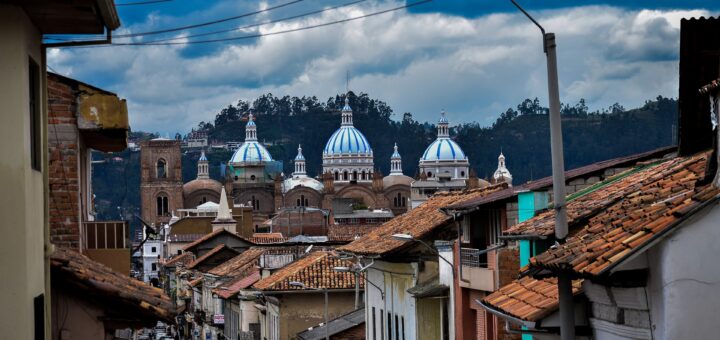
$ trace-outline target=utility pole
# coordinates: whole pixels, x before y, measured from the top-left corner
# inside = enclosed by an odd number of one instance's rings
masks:
[[[565,197],[564,163],[559,94],[556,49],[555,37],[554,33],[546,33],[543,27],[514,0],[510,1],[530,20],[540,29],[543,39],[543,46],[546,56],[549,99],[549,118],[550,122],[553,189],[553,204],[555,211],[555,237],[558,243],[563,244],[568,234],[568,227]],[[569,272],[564,271],[559,273],[558,280],[558,290],[561,328],[561,340],[570,340],[575,339],[574,308],[572,289],[572,280]]]

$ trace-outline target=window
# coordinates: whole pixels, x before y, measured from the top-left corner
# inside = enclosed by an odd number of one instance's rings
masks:
[[[461,171],[461,177],[465,178],[463,177],[465,177],[465,172],[463,171]]]
[[[152,253],[156,253],[157,251],[156,247],[152,247],[151,250]]]
[[[358,180],[358,173],[357,171],[353,171],[353,175],[352,179],[354,180]]]
[[[363,170],[361,173],[361,178],[362,180],[366,180],[367,179],[366,174],[367,173]]]
[[[151,265],[151,269],[152,271],[156,271],[157,269],[157,263],[152,263]]]
[[[29,101],[30,127],[30,154],[31,168],[34,170],[41,171],[42,155],[42,149],[41,130],[42,126],[41,111],[40,84],[40,69],[38,64],[31,58],[29,58],[29,71],[28,75],[29,79]]]
[[[402,340],[405,340],[405,326],[404,317],[405,316],[401,317],[402,333]]]
[[[159,178],[167,178],[167,173],[166,164],[165,160],[161,159],[157,161],[156,168],[156,177]]]
[[[169,211],[168,201],[168,197],[164,195],[161,195],[156,198],[156,206],[157,216],[167,216]]]
[[[177,250],[177,255],[181,255],[182,254],[182,250],[180,249]]]
[[[376,334],[376,325],[377,327],[376,321],[376,317],[375,313],[376,313],[375,307],[372,307],[372,313],[371,317],[372,323],[372,340],[376,340],[377,339]]]
[[[388,340],[392,339],[392,316],[390,312],[387,312],[387,335]]]
[[[251,175],[250,178],[252,181],[255,181],[256,177],[255,175]]]
[[[427,176],[428,178],[432,177],[432,172],[427,172]]]
[[[337,180],[335,181],[339,180],[339,172],[337,171],[335,171],[334,176],[334,180]]]
[[[349,172],[345,171],[343,173],[343,180],[347,181],[348,179],[348,173]]]
[[[385,336],[384,329],[384,324],[383,320],[384,314],[383,309],[380,309],[380,328],[381,340],[384,340]]]
[[[398,315],[395,315],[395,335],[396,333],[395,339],[398,340],[400,339],[400,335],[399,320]]]

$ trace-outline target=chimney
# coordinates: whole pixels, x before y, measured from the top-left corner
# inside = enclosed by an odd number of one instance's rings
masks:
[[[710,149],[713,145],[716,138],[712,130],[710,101],[703,96],[698,96],[698,89],[708,84],[720,75],[720,64],[718,59],[720,55],[720,39],[717,39],[717,32],[720,32],[720,18],[703,18],[681,19],[680,44],[679,87],[678,138],[678,151],[681,156],[687,156]]]
[[[712,183],[715,187],[720,188],[720,171],[717,170],[720,168],[720,153],[718,149],[720,146],[720,129],[717,124],[720,124],[720,110],[719,106],[720,102],[720,73],[719,78],[711,82],[711,83],[700,88],[699,92],[701,96],[705,95],[709,96],[711,109],[710,111],[711,119],[715,132],[713,153],[708,163],[708,168],[706,172],[706,177],[708,178],[714,175]],[[720,65],[720,56],[717,61]]]
[[[211,222],[213,231],[214,232],[221,229],[224,229],[233,233],[236,233],[236,228],[237,222],[233,219],[232,215],[232,211],[229,206],[225,189],[224,186],[221,190],[220,202],[219,203],[218,213],[216,219]]]

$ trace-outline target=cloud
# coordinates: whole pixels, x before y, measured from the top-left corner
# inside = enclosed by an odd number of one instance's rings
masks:
[[[416,13],[397,12],[334,26],[211,46],[166,46],[97,48],[49,50],[48,63],[59,72],[113,91],[128,99],[133,129],[166,132],[187,131],[201,121],[212,120],[216,112],[239,99],[251,100],[268,91],[278,95],[314,95],[323,100],[345,89],[345,73],[350,72],[350,89],[387,101],[397,114],[412,112],[416,119],[435,121],[440,110],[445,108],[453,122],[477,121],[489,125],[500,112],[528,97],[547,98],[545,61],[539,31],[522,16],[515,13],[497,13],[471,18],[438,13]],[[657,95],[677,96],[677,57],[680,18],[710,14],[701,10],[633,10],[604,6],[586,6],[541,11],[535,14],[548,30],[557,33],[561,99],[570,102],[585,98],[591,109],[606,107],[616,102],[632,108]],[[381,1],[324,13],[320,16],[263,26],[251,31],[270,33],[364,14],[394,6],[400,2]],[[125,29],[130,32],[180,25],[185,17],[215,18],[239,11],[225,1],[202,13],[170,18],[154,12],[144,20]],[[184,36],[189,32],[179,32],[174,36]],[[254,6],[268,6],[263,2]]]

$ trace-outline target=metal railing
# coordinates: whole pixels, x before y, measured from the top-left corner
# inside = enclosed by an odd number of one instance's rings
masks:
[[[487,262],[481,262],[481,257],[484,261],[486,256],[482,256],[480,249],[470,248],[461,248],[460,253],[460,261],[462,265],[473,267],[487,267]]]
[[[84,249],[118,249],[129,248],[129,227],[127,221],[94,221],[92,222],[83,222],[82,226],[83,230]]]

